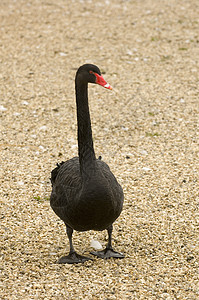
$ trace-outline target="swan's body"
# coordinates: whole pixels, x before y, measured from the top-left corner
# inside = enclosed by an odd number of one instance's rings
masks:
[[[78,132],[78,143],[79,157],[75,157],[58,165],[51,173],[52,190],[50,202],[51,206],[54,211],[65,223],[70,244],[70,252],[68,256],[63,257],[58,261],[61,263],[72,263],[83,262],[89,259],[76,253],[72,244],[72,235],[73,229],[78,231],[97,230],[101,230],[108,229],[109,241],[105,250],[92,253],[103,258],[115,257],[123,259],[123,255],[114,251],[111,244],[112,225],[121,213],[123,204],[123,192],[121,187],[105,162],[100,159],[96,159],[93,145],[92,134],[88,102],[88,95],[87,90],[88,82],[97,83],[107,88],[111,88],[104,80],[99,70],[96,66],[87,64],[79,68],[76,75],[76,98],[77,110]]]
[[[74,157],[61,165],[58,170],[51,197],[51,205],[56,214],[69,226],[75,230],[79,231],[96,230],[98,231],[106,229],[115,221],[120,214],[122,207],[123,193],[121,187],[118,188],[118,184],[114,176],[111,172],[107,164],[100,160],[96,160],[96,169],[93,173],[92,177],[83,183],[80,171],[79,159],[78,157]]]

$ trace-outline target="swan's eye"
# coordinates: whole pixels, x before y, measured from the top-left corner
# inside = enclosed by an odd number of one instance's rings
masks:
[[[90,74],[94,74],[94,72],[90,70],[89,72]]]

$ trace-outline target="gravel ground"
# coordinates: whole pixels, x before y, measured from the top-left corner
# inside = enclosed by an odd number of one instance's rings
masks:
[[[199,102],[198,98],[199,48],[199,5],[198,0],[176,0],[114,1],[16,0],[0,0],[0,76],[1,166],[0,170],[1,184],[1,255],[1,280],[0,299],[182,299],[199,299],[199,259],[199,231],[198,222],[199,190],[198,185],[199,163]],[[69,250],[64,226],[48,205],[51,188],[49,179],[51,170],[57,162],[71,158],[77,154],[74,78],[76,70],[80,65],[87,62],[97,64],[104,73],[104,77],[113,87],[114,91],[108,91],[98,86],[89,85],[89,98],[96,155],[100,155],[108,163],[124,189],[125,201],[123,212],[115,223],[113,237],[113,246],[127,256],[122,260],[102,260],[95,258],[92,262],[76,265],[56,265],[57,259]],[[74,233],[74,244],[79,253],[89,254],[91,250],[90,242],[93,236],[104,246],[108,240],[106,232]]]

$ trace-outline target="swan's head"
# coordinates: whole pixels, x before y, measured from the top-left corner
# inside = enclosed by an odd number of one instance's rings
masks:
[[[82,82],[89,83],[93,83],[98,84],[108,89],[112,89],[112,88],[105,80],[101,74],[100,70],[96,65],[90,64],[83,64],[77,71],[76,78],[80,79]]]

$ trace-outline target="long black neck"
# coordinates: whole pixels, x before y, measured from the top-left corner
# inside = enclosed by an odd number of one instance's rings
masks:
[[[88,102],[88,84],[86,83],[82,83],[76,76],[75,84],[76,96],[77,114],[78,136],[78,148],[80,167],[81,174],[87,177],[92,174],[91,170],[95,169],[95,163],[96,159],[93,144],[91,124],[89,109]]]

